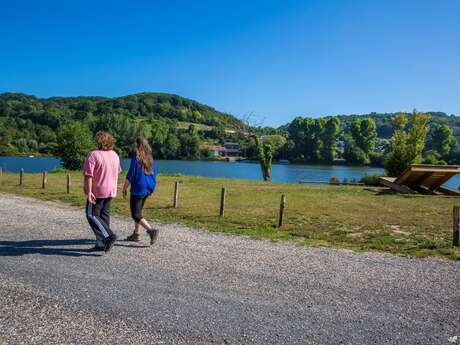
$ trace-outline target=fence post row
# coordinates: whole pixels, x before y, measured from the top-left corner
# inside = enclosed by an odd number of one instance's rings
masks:
[[[459,246],[460,244],[460,207],[458,206],[454,206],[453,209],[453,246]]]
[[[284,214],[286,203],[286,198],[284,194],[282,194],[281,197],[280,205],[279,218],[278,227],[282,227],[284,222]]]
[[[67,194],[71,193],[70,192],[71,184],[71,178],[70,174],[67,174],[67,181],[66,185],[67,189]]]
[[[223,217],[224,215],[225,209],[225,205],[226,189],[223,187],[221,191],[220,206],[220,217]]]
[[[42,177],[42,189],[45,189],[47,184],[47,172],[45,172],[47,171],[43,172]]]
[[[20,169],[19,184],[22,188],[24,184],[24,169],[22,168]]]
[[[177,208],[178,206],[178,202],[179,186],[179,181],[176,181],[175,184],[173,200],[173,208]]]

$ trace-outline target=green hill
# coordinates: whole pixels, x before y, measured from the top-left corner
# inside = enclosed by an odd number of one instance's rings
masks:
[[[53,97],[44,99],[20,93],[2,93],[0,97],[0,155],[10,155],[34,153],[51,154],[56,144],[56,131],[65,124],[74,121],[85,124],[93,132],[103,129],[112,131],[117,137],[120,154],[127,155],[131,151],[132,141],[137,134],[149,137],[158,149],[167,150],[161,146],[169,139],[168,152],[164,151],[158,153],[160,158],[198,158],[197,147],[190,153],[188,147],[192,144],[199,147],[201,143],[207,139],[213,140],[213,127],[220,133],[228,129],[240,128],[243,124],[232,115],[220,112],[213,108],[195,101],[171,94],[161,93],[142,93],[113,98],[103,97]],[[195,132],[209,132],[206,139],[202,134],[192,133],[193,140],[184,137],[189,128],[183,124],[194,124]]]
[[[110,113],[117,113],[131,117],[144,117],[163,118],[206,125],[233,127],[240,126],[241,122],[231,115],[220,112],[213,108],[195,101],[172,94],[160,93],[142,93],[113,98],[84,96],[76,97],[54,97],[42,99],[29,95],[17,93],[2,93],[0,97],[0,116],[5,117],[11,116],[31,120],[35,123],[45,124],[55,129],[61,120],[81,120],[90,114],[94,116],[99,116]]]

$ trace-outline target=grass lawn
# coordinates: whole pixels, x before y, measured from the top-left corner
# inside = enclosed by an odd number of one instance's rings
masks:
[[[300,245],[346,248],[358,251],[381,251],[414,256],[436,256],[460,261],[460,247],[452,247],[452,208],[460,199],[448,197],[388,195],[382,189],[348,186],[307,185],[268,183],[231,179],[215,179],[186,176],[171,176],[159,175],[156,194],[147,200],[144,217],[164,222],[177,222],[210,230],[278,241],[291,241]],[[48,173],[48,187],[41,190],[41,174],[25,174],[25,187],[19,188],[19,174],[4,173],[0,186],[0,191],[47,200],[59,201],[82,207],[85,201],[82,191],[82,174],[75,171],[72,175],[71,194],[66,194],[66,176],[62,173]],[[120,195],[113,202],[112,212],[129,217],[129,205]],[[286,195],[285,225],[280,229],[276,228],[281,193]],[[225,217],[219,218],[220,189],[225,186],[227,190]],[[177,209],[171,208],[175,180],[180,182],[179,205]],[[120,178],[120,191],[124,177]]]

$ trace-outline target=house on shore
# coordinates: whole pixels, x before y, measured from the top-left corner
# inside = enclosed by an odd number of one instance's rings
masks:
[[[226,142],[221,146],[207,146],[207,148],[210,152],[211,153],[211,157],[215,158],[230,159],[238,159],[243,158],[239,143],[230,142]]]
[[[225,150],[225,157],[236,158],[242,157],[241,156],[240,143],[229,142],[225,142],[223,146],[224,146]]]
[[[225,153],[225,147],[223,146],[207,146],[207,149],[210,151],[211,157],[216,158],[223,157]]]

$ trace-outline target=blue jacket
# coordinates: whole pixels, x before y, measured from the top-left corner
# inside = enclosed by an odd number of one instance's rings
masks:
[[[131,161],[127,176],[128,181],[131,183],[131,194],[136,196],[140,196],[142,197],[152,193],[155,191],[156,183],[156,175],[157,173],[154,165],[152,162],[152,172],[149,176],[145,173],[137,156],[134,156]]]

